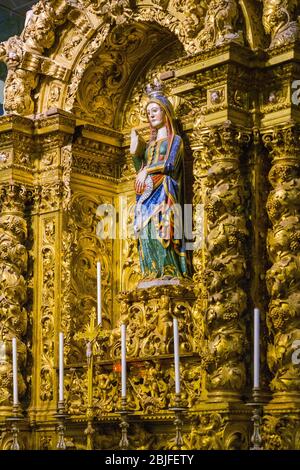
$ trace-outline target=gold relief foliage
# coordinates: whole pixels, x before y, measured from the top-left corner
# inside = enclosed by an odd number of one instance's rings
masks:
[[[299,418],[293,414],[289,415],[287,414],[278,416],[274,415],[266,414],[263,419],[262,434],[264,446],[264,450],[292,450],[299,449],[299,441],[297,444],[296,435],[299,428]]]
[[[194,290],[196,298],[193,308],[194,328],[194,335],[195,347],[197,351],[201,351],[204,345],[204,335],[203,322],[204,320],[202,312],[206,311],[206,305],[207,293],[204,280],[206,258],[204,246],[204,243],[200,244],[193,252],[193,264],[194,272],[193,276],[194,286]],[[205,238],[204,230],[205,218],[203,207],[205,203],[205,178],[208,168],[208,164],[205,160],[203,152],[197,150],[193,152],[193,174],[194,178],[193,189],[193,219],[195,224],[202,225],[202,234]],[[197,226],[193,228],[197,229]]]
[[[172,286],[168,289],[161,287],[153,287],[146,290],[142,289],[120,294],[121,308],[121,321],[128,323],[127,332],[127,349],[129,357],[145,357],[155,355],[170,353],[173,346],[172,339],[172,318],[171,311],[178,318],[180,326],[180,342],[182,352],[188,352],[193,351],[194,346],[193,337],[193,325],[191,313],[191,304],[193,300],[193,294],[190,286],[184,287],[179,285],[177,286]],[[111,350],[112,358],[117,357],[119,353],[120,342],[116,342]],[[184,301],[178,301],[183,298],[184,292],[188,299]],[[158,305],[157,298],[161,299]],[[119,335],[119,330],[116,330],[116,334]]]
[[[128,212],[125,216],[126,218],[125,225],[131,233],[126,233],[127,237],[122,240],[122,260],[123,260],[121,272],[121,291],[127,291],[132,290],[141,279],[141,275],[139,262],[139,258],[137,244],[136,240],[133,235],[134,209],[135,204],[135,200],[130,199],[128,206]]]
[[[209,0],[188,0],[186,3],[182,0],[172,0],[170,6],[171,8],[183,15],[183,25],[186,31],[187,37],[195,37],[204,26],[205,15],[207,11],[209,3]]]
[[[187,449],[212,450],[222,450],[222,438],[226,422],[222,416],[218,413],[212,413],[210,414],[198,415],[194,416],[192,420],[192,424],[190,433],[184,436],[184,442]]]
[[[62,177],[63,184],[62,199],[62,207],[66,211],[70,209],[72,195],[71,186],[71,174],[73,161],[73,157],[71,147],[71,145],[68,145],[61,148],[61,166],[63,170]]]
[[[268,232],[267,243],[268,252],[272,265],[267,272],[266,277],[267,288],[270,296],[269,310],[267,316],[267,325],[271,335],[267,357],[269,367],[273,374],[273,379],[270,385],[271,389],[277,392],[286,392],[300,389],[299,373],[297,367],[293,364],[292,357],[294,350],[293,343],[300,338],[300,302],[299,289],[300,285],[299,266],[300,235],[299,210],[300,172],[299,155],[300,151],[298,126],[291,126],[278,128],[271,132],[266,132],[263,136],[263,140],[270,153],[272,165],[269,175],[269,180],[273,188],[269,194],[266,207],[272,225]]]
[[[249,57],[241,47],[228,47],[228,43],[251,44],[252,26],[256,21],[259,34],[262,24],[270,38],[270,49],[255,58],[275,57],[277,48],[298,40],[298,1],[262,0],[263,16],[254,12],[257,1],[236,0],[40,0],[28,13],[22,35],[0,44],[0,59],[8,65],[8,76],[5,87],[5,109],[8,113],[30,115],[50,107],[59,107],[75,113],[80,125],[72,144],[70,131],[50,131],[46,136],[43,129],[58,123],[46,114],[34,117],[31,130],[26,118],[16,123],[27,132],[13,132],[14,148],[4,131],[1,139],[0,168],[6,172],[17,169],[16,176],[20,180],[33,170],[35,204],[32,213],[37,219],[39,263],[35,283],[30,278],[28,220],[29,191],[23,185],[11,183],[0,187],[0,339],[8,344],[6,361],[0,363],[0,404],[6,407],[12,395],[11,338],[17,336],[20,367],[18,378],[20,397],[25,395],[25,368],[31,339],[27,324],[30,319],[30,287],[36,287],[40,342],[36,350],[39,357],[38,400],[42,414],[48,412],[50,402],[55,399],[55,343],[58,325],[65,333],[65,375],[66,407],[76,426],[91,416],[96,421],[95,448],[116,449],[119,444],[117,424],[107,424],[120,410],[120,321],[127,323],[127,378],[128,408],[146,421],[170,423],[173,417],[169,411],[175,400],[173,356],[173,316],[179,319],[181,398],[193,417],[184,428],[184,449],[243,449],[248,447],[248,412],[236,410],[231,414],[203,411],[207,393],[210,402],[238,401],[246,387],[248,352],[248,311],[252,286],[248,282],[249,232],[252,222],[248,209],[254,194],[249,195],[246,178],[250,132],[228,122],[211,128],[204,127],[204,123],[214,119],[213,115],[245,116],[255,105],[254,93],[248,93],[248,69],[229,62],[213,69],[210,65],[217,55],[240,54],[241,62]],[[194,284],[146,288],[137,287],[140,278],[136,240],[128,236],[116,249],[114,241],[98,239],[95,226],[105,218],[97,213],[98,204],[114,202],[96,190],[77,189],[78,179],[101,177],[106,183],[131,182],[133,171],[127,150],[128,130],[134,126],[145,134],[144,87],[156,76],[165,71],[166,87],[193,147],[193,221],[201,221],[204,243],[193,251]],[[300,217],[300,192],[299,128],[292,124],[263,132],[263,141],[269,153],[271,164],[269,179],[271,186],[266,205],[269,218],[269,228],[266,240],[270,263],[264,277],[270,299],[266,322],[269,331],[268,364],[273,376],[270,386],[276,397],[295,396],[300,391],[299,369],[293,364],[294,342],[300,340]],[[298,75],[293,63],[269,73],[262,70],[258,85],[271,78],[270,82],[259,91],[256,104],[262,116],[288,109],[290,93],[286,78]],[[262,424],[265,449],[290,449],[300,447],[299,421],[297,415],[287,417],[266,415]],[[102,266],[102,311],[104,327],[95,337],[92,379],[93,394],[89,395],[87,373],[87,337],[92,334],[91,319],[96,316],[96,262],[99,258]],[[147,424],[130,423],[130,446],[136,449],[175,448],[175,439],[169,434],[148,432]],[[113,294],[121,286],[119,323],[114,325]],[[83,120],[103,124],[99,141],[87,136],[97,132],[96,127],[81,125]],[[53,434],[40,439],[41,448],[52,447]],[[71,128],[75,122],[65,117],[57,124]],[[132,221],[132,199],[125,218],[128,226]],[[198,52],[204,51],[201,56],[205,70],[194,72],[200,63]],[[83,448],[83,444],[76,434],[76,447]],[[122,129],[123,136],[109,128]],[[121,250],[120,263],[114,258]],[[263,45],[263,38],[252,41]]]
[[[197,37],[198,44],[202,47],[207,48],[224,44],[224,43],[234,41],[243,44],[244,41],[242,29],[237,29],[237,25],[241,28],[240,24],[238,25],[240,18],[240,14],[237,0],[211,0],[204,21],[204,27]]]
[[[101,16],[104,22],[118,25],[123,23],[129,19],[133,14],[132,7],[133,1],[127,0],[91,0],[91,10]]]
[[[244,450],[248,449],[248,428],[247,423],[240,422],[237,420],[231,423],[225,413],[224,415],[217,412],[212,412],[210,413],[196,414],[192,416],[190,432],[184,435],[184,442],[185,448],[191,450],[195,449],[204,450]]]
[[[93,379],[94,391],[94,403],[96,416],[100,417],[111,412],[115,412],[119,409],[120,401],[119,391],[120,387],[120,380],[119,373],[115,372],[114,370],[102,372],[100,369]]]
[[[157,438],[151,431],[146,429],[146,427],[140,424],[138,424],[134,423],[132,426],[129,438],[129,442],[130,448],[133,448],[137,450],[150,450],[154,448],[153,446],[157,439]]]
[[[109,30],[109,25],[105,25],[97,31],[95,36],[87,45],[83,50],[82,54],[77,63],[75,69],[72,74],[69,83],[68,87],[64,101],[64,108],[68,111],[72,110],[81,81],[84,74],[86,70],[89,66],[94,56],[97,52],[108,34]]]
[[[64,57],[68,60],[72,60],[75,49],[81,42],[82,40],[82,36],[80,35],[72,35],[74,34],[72,31],[72,33],[68,39],[68,40],[64,46],[61,53],[63,57]]]
[[[55,182],[53,183],[44,183],[43,185],[39,185],[35,187],[34,193],[35,211],[39,211],[40,213],[47,212],[51,212],[57,210],[61,207],[62,201],[63,188],[64,186],[62,182]]]
[[[138,411],[142,411],[146,414],[154,414],[159,412],[159,411],[167,408],[171,397],[172,385],[174,389],[174,379],[170,381],[170,370],[162,368],[161,364],[158,362],[154,364],[150,361],[146,361],[141,364],[137,363],[131,364],[128,380],[129,382],[129,401],[131,409]]]
[[[174,390],[175,384],[173,367],[170,367],[168,363],[161,360],[155,362],[150,360],[143,360],[139,358],[138,360],[128,363],[128,379],[127,384],[128,406],[131,411],[142,412],[149,415],[154,415],[164,411],[174,404],[175,396]],[[96,372],[93,381],[94,390],[93,395],[93,402],[95,415],[101,418],[107,414],[120,410],[120,396],[119,391],[121,383],[120,371],[113,365],[111,370],[106,366],[95,365]],[[181,365],[182,383],[182,397],[184,402],[189,407],[195,407],[199,400],[201,385],[201,378],[199,365],[190,365],[186,363]]]
[[[53,390],[54,342],[55,328],[54,330],[55,308],[55,254],[56,224],[55,219],[53,217],[43,219],[42,226],[42,246],[41,250],[42,258],[42,276],[41,280],[42,284],[41,289],[42,294],[41,298],[41,357],[40,362],[41,366],[40,375],[40,399],[47,402],[53,400]]]
[[[78,369],[70,368],[66,374],[65,384],[66,392],[66,405],[69,415],[80,415],[84,414],[86,410],[87,396],[86,369]]]
[[[98,204],[111,202],[95,197],[89,197],[82,193],[76,193],[71,200],[69,212],[65,222],[63,233],[63,244],[62,285],[62,298],[63,302],[62,313],[62,320],[68,340],[66,348],[66,353],[68,357],[68,362],[73,363],[84,360],[85,354],[81,343],[75,340],[73,333],[82,331],[89,322],[96,305],[96,261],[101,260],[102,308],[103,323],[108,327],[111,323],[110,313],[112,309],[112,256],[113,244],[112,240],[100,240],[96,233],[96,227],[98,222],[97,211]]]

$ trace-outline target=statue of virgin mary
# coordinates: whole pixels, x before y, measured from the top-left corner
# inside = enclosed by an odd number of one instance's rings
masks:
[[[145,279],[162,278],[167,279],[184,277],[188,275],[188,266],[184,240],[182,218],[183,210],[183,162],[184,148],[182,138],[178,135],[175,116],[172,104],[163,93],[160,85],[157,81],[154,87],[147,86],[148,102],[146,106],[146,111],[150,129],[150,139],[148,144],[132,129],[130,151],[132,155],[136,173],[135,187],[136,195],[135,220],[134,225],[135,233],[138,240],[138,247],[141,271]]]

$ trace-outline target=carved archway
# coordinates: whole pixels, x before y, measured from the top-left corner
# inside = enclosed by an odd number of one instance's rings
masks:
[[[252,50],[264,46],[265,39],[260,18],[261,12],[261,3],[256,0],[227,0],[222,2],[205,0],[201,1],[189,0],[188,4],[179,0],[155,0],[148,2],[141,0],[112,0],[108,2],[101,0],[50,0],[46,2],[38,2],[29,13],[21,36],[12,38],[0,46],[0,59],[6,62],[9,70],[5,93],[5,108],[7,113],[27,115],[44,112],[51,107],[59,107],[65,110],[71,110],[82,78],[114,27],[118,25],[120,33],[126,25],[140,24],[151,29],[163,28],[177,37],[187,53],[195,55],[202,50],[222,45],[231,41],[248,45]]]

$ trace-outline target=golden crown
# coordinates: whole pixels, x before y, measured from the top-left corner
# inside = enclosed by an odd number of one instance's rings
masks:
[[[151,98],[162,95],[164,90],[163,87],[162,83],[156,78],[154,78],[153,83],[153,85],[149,84],[147,84],[146,89],[146,94]]]

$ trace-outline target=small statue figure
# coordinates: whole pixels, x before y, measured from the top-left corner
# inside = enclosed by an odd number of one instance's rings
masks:
[[[188,275],[188,266],[182,229],[183,183],[183,158],[184,150],[182,138],[178,134],[173,107],[168,99],[164,95],[160,85],[157,80],[153,88],[148,85],[146,90],[149,97],[146,109],[151,132],[150,141],[147,145],[142,137],[133,129],[131,135],[131,144],[130,149],[137,174],[135,185],[137,205],[136,203],[134,229],[137,237],[141,271],[145,278],[151,279],[156,278],[170,279],[183,277]]]

